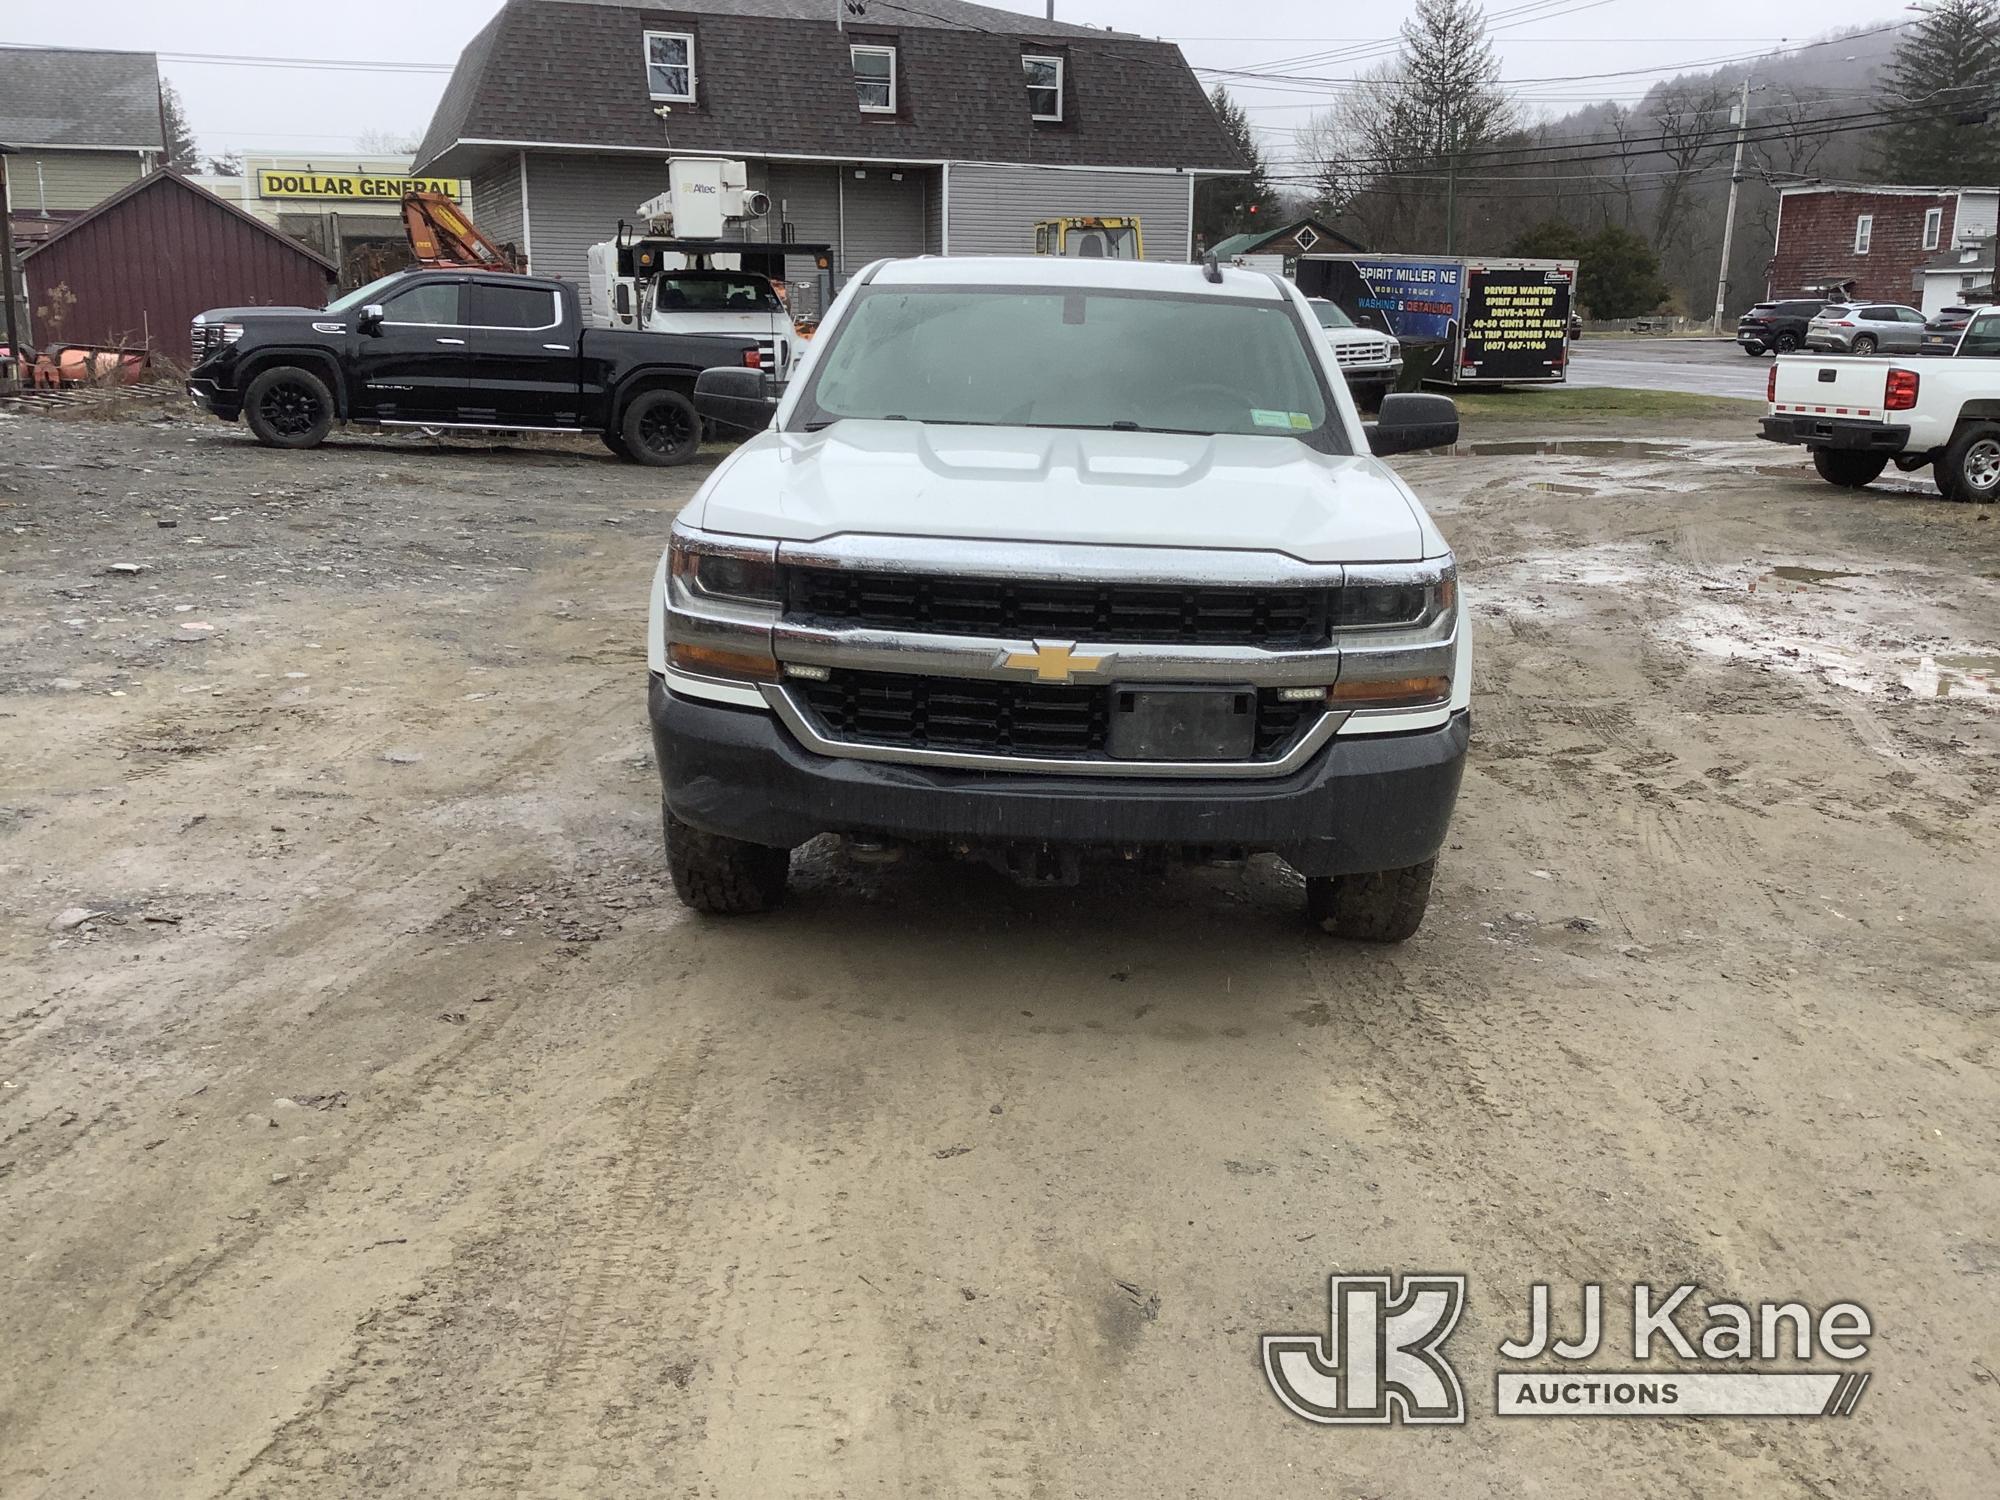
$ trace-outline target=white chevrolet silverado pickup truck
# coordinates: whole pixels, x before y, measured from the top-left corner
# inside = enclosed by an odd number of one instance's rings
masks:
[[[1890,463],[1907,473],[1930,465],[1940,492],[1949,499],[1990,503],[2000,496],[2000,308],[1970,319],[1951,358],[1871,358],[1818,354],[1779,356],[1766,385],[1769,409],[1760,433],[1766,440],[1809,447],[1820,476],[1836,485],[1855,489],[1872,483]]]
[[[681,899],[702,912],[760,911],[782,898],[792,848],[831,832],[878,862],[912,846],[989,859],[1023,880],[1069,883],[1089,856],[1281,857],[1303,875],[1310,918],[1344,938],[1399,941],[1418,929],[1460,782],[1469,737],[1470,635],[1451,550],[1411,490],[1375,455],[1452,443],[1457,413],[1444,396],[1391,395],[1375,425],[1363,426],[1305,297],[1279,277],[1236,269],[1051,258],[953,258],[877,262],[851,281],[775,406],[751,370],[699,382],[703,414],[759,432],[719,466],[679,515],[652,585],[649,700],[670,872]]]

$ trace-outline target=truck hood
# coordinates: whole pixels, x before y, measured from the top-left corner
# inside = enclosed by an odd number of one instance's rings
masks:
[[[206,310],[197,316],[207,324],[229,323],[276,323],[309,320],[348,321],[339,314],[328,314],[322,309],[262,305],[246,307]]]
[[[848,420],[814,434],[765,432],[750,440],[718,470],[687,510],[688,522],[710,531],[791,541],[870,535],[1175,547],[1277,552],[1312,563],[1413,561],[1443,551],[1435,530],[1399,478],[1374,457],[1324,455],[1293,439],[960,426]]]

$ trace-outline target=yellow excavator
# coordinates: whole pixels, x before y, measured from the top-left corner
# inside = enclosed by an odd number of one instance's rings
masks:
[[[1135,216],[1068,216],[1038,221],[1035,226],[1035,253],[1075,258],[1098,258],[1136,261],[1144,259],[1141,220]]]

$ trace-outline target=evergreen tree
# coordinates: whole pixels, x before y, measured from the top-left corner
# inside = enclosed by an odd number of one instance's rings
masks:
[[[1941,0],[1927,10],[1899,47],[1883,78],[1886,96],[1881,107],[1904,111],[1904,119],[1884,128],[1880,141],[1880,166],[1888,180],[1909,184],[1991,183],[2000,178],[2000,127],[1992,118],[2000,112],[2000,9],[1990,0]]]
[[[1195,202],[1195,233],[1198,246],[1206,249],[1235,234],[1280,226],[1271,213],[1273,199],[1266,163],[1245,110],[1218,83],[1211,94],[1211,102],[1222,125],[1251,169],[1247,175],[1203,179],[1197,183]]]
[[[1623,318],[1651,313],[1670,297],[1671,289],[1660,276],[1658,256],[1643,235],[1615,224],[1608,224],[1580,244],[1577,298],[1596,318]]]
[[[166,142],[165,164],[187,171],[197,170],[200,161],[197,140],[187,118],[184,104],[173,84],[162,82],[160,90],[161,110]]]

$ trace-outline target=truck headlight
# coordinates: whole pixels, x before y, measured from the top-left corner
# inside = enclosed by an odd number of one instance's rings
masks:
[[[781,582],[774,543],[755,544],[705,536],[676,526],[670,537],[667,599],[663,619],[665,653],[669,667],[697,676],[737,681],[777,681],[779,673],[771,636],[781,610]]]
[[[1404,710],[1440,706],[1451,700],[1460,616],[1455,564],[1450,558],[1411,565],[1375,566],[1352,570],[1335,607],[1336,638],[1341,650],[1338,680],[1326,691],[1328,705],[1339,708]]]

